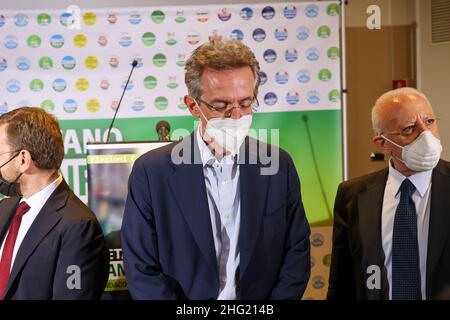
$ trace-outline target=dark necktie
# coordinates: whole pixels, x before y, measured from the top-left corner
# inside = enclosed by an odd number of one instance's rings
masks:
[[[16,240],[22,219],[22,217],[30,208],[26,202],[21,202],[17,208],[15,215],[9,229],[8,233],[3,249],[0,262],[0,299],[3,299],[9,278],[10,274],[13,253]]]
[[[417,218],[415,206],[412,195],[416,189],[409,179],[405,179],[402,183],[400,189],[400,201],[395,214],[393,231],[392,256],[392,300],[418,300],[422,299],[421,294],[420,281],[419,257],[417,231]]]

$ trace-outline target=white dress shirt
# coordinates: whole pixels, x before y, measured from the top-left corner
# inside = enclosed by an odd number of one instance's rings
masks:
[[[201,137],[199,127],[197,127],[197,143],[201,156],[210,215],[218,269],[219,273],[219,289],[218,300],[233,300],[237,299],[236,290],[238,283],[238,270],[240,262],[240,252],[238,243],[240,226],[240,198],[239,175],[239,166],[237,163],[237,158],[230,155],[223,157],[220,161],[213,155],[208,147]]]
[[[22,198],[20,201],[21,202],[25,201],[30,208],[28,212],[24,215],[23,215],[22,219],[14,247],[11,265],[11,271],[17,254],[17,253],[28,231],[41,210],[51,195],[63,180],[63,178],[60,174],[59,177],[45,188],[31,196],[29,199]],[[0,258],[3,252],[3,248],[7,237],[7,233],[3,240],[0,250]]]
[[[417,217],[417,224],[420,274],[421,280],[421,289],[422,299],[426,299],[426,274],[427,252],[430,211],[430,198],[432,170],[416,173],[408,177],[405,176],[395,169],[389,160],[389,173],[385,189],[382,210],[382,243],[385,256],[385,266],[387,270],[387,274],[389,285],[389,298],[392,299],[392,244],[395,213],[400,201],[400,187],[403,181],[407,178],[412,182],[416,189],[412,196],[415,205]]]

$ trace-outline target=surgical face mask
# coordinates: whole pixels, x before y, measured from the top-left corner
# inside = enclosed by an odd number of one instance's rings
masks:
[[[252,122],[252,114],[243,116],[239,119],[223,118],[213,118],[208,120],[198,106],[200,112],[204,118],[207,123],[205,130],[207,135],[213,139],[215,143],[219,145],[227,151],[228,151],[233,155],[237,154],[244,140],[247,135]]]
[[[0,166],[0,193],[8,197],[21,196],[21,194],[19,190],[19,185],[17,182],[21,176],[21,172],[13,182],[9,182],[4,179],[1,173],[1,168],[8,164],[10,162],[20,154],[19,152],[18,152],[4,164]]]
[[[427,130],[422,132],[413,142],[405,146],[401,146],[382,135],[381,137],[398,147],[402,149],[402,159],[397,159],[405,164],[410,169],[417,172],[431,170],[436,166],[440,159],[442,148],[440,140],[435,137],[432,132]]]

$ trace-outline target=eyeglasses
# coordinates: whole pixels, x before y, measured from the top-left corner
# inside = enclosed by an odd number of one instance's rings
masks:
[[[415,123],[407,126],[400,131],[394,132],[383,132],[380,134],[387,134],[401,136],[409,136],[415,133],[417,129],[417,122]],[[432,129],[435,124],[436,126],[437,121],[440,120],[439,118],[431,117],[422,120],[427,128],[428,129]]]
[[[8,151],[0,153],[0,155],[6,154],[9,153],[13,153],[21,150],[10,150],[12,151]]]
[[[203,100],[199,97],[195,98],[198,104],[200,102],[204,104],[211,110],[221,114],[230,114],[233,108],[235,108],[234,104],[232,104],[225,102],[217,102],[213,104],[211,104]],[[255,97],[251,99],[247,99],[240,102],[238,108],[245,112],[248,112],[251,107],[253,111],[256,112],[259,105],[258,99]]]

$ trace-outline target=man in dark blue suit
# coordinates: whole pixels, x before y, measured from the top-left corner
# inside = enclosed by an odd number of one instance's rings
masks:
[[[299,178],[292,160],[285,151],[246,136],[252,121],[253,109],[257,107],[257,92],[259,84],[259,65],[249,48],[239,41],[229,40],[214,40],[197,48],[187,62],[185,80],[189,93],[184,100],[191,113],[201,121],[198,128],[183,140],[149,152],[137,160],[129,180],[129,189],[121,234],[125,266],[130,294],[137,299],[301,299],[310,274],[310,231],[302,203]]]

